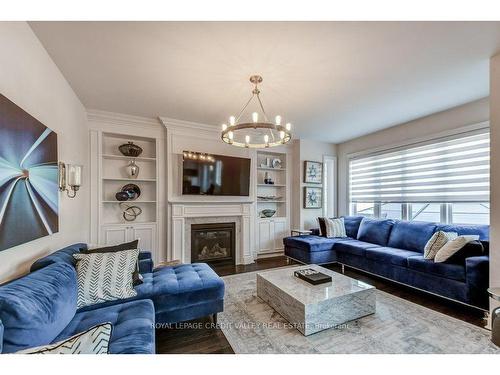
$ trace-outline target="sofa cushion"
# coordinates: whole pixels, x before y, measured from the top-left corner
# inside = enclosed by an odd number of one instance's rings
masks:
[[[425,273],[428,273],[443,277],[450,279],[461,281],[465,281],[465,265],[452,264],[442,263],[436,263],[432,260],[425,259],[420,255],[418,256],[413,256],[408,258],[408,268]]]
[[[78,285],[78,294],[77,307],[80,308],[86,306],[113,300],[120,300],[134,297],[138,295],[134,289],[132,276],[137,264],[139,249],[121,251],[105,253],[74,254],[75,259],[78,261],[76,266]]]
[[[195,263],[191,264],[184,264],[172,267],[163,267],[155,269],[153,273],[153,293],[152,298],[155,304],[156,309],[162,311],[174,310],[196,305],[198,303],[204,303],[208,301],[222,300],[224,296],[224,282],[206,263]]]
[[[336,243],[333,248],[335,251],[348,253],[359,256],[365,256],[366,249],[371,248],[376,248],[380,246],[369,243],[353,239],[346,239],[346,240]]]
[[[81,312],[93,310],[122,303],[127,302],[144,299],[151,299],[153,295],[153,273],[152,272],[148,273],[143,273],[143,283],[139,285],[134,287],[137,294],[136,296],[130,298],[108,301],[92,305],[83,306],[76,311]]]
[[[435,231],[439,230],[447,232],[455,232],[459,235],[479,235],[479,240],[484,241],[489,241],[489,225],[457,225],[449,224],[451,225],[442,224],[438,224]]]
[[[423,253],[425,245],[435,232],[436,224],[427,222],[409,221],[401,221],[397,220],[394,224],[391,231],[387,245],[387,246],[395,248],[416,251]]]
[[[474,257],[483,256],[487,254],[484,249],[483,242],[479,241],[471,241],[445,261],[447,263],[465,265],[466,258],[470,257]]]
[[[10,282],[0,287],[0,319],[4,325],[3,346],[3,352],[9,353],[18,351],[26,348],[48,344],[64,329],[71,320],[76,312],[77,290],[76,272],[72,265],[65,263],[55,263],[18,279]]]
[[[375,248],[368,248],[366,251],[366,258],[382,263],[398,265],[399,266],[407,267],[407,259],[413,256],[420,255],[420,253],[412,251],[402,249],[398,249],[389,247],[379,247]]]
[[[80,249],[86,249],[87,245],[83,243],[77,243],[66,247],[36,261],[31,265],[30,273],[54,263],[58,263],[60,262],[69,264],[75,267],[76,261],[73,257],[73,254],[80,252]]]
[[[447,242],[441,249],[439,249],[434,258],[434,262],[441,263],[447,261],[454,255],[464,248],[468,243],[473,242],[479,247],[480,251],[478,255],[482,255],[483,249],[482,245],[478,239],[479,235],[467,235],[463,236],[459,236],[456,238]],[[462,258],[465,259],[465,252],[464,250]],[[457,258],[459,259],[462,257],[458,256]]]
[[[366,217],[362,219],[358,232],[357,238],[358,240],[375,244],[382,246],[387,246],[387,244],[394,222],[393,220],[383,220],[367,218]]]
[[[112,328],[111,323],[102,323],[68,338],[52,344],[26,349],[16,353],[25,354],[109,354],[109,343],[111,338]]]
[[[346,233],[347,236],[353,238],[357,238],[358,232],[363,216],[343,216]]]
[[[155,350],[155,311],[151,300],[141,300],[128,302],[84,312],[78,312],[64,330],[51,342],[57,342],[89,329],[94,326],[104,322],[110,322],[113,328],[109,348],[110,354],[154,354]]]
[[[87,249],[84,248],[80,249],[80,253],[84,254],[99,253],[109,253],[135,249],[140,249],[139,244],[139,239],[125,243],[109,246],[99,246],[101,245],[94,246],[88,245]],[[135,286],[139,285],[144,281],[140,273],[139,264],[139,255],[136,262],[136,266],[133,273],[133,285]]]
[[[332,250],[334,244],[340,241],[347,240],[343,238],[329,238],[311,235],[302,235],[300,236],[292,236],[284,238],[283,241],[285,246],[292,247],[311,252],[321,251]]]

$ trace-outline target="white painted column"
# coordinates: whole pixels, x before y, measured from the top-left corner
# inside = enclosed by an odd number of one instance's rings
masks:
[[[490,211],[490,286],[500,286],[500,53],[490,59],[490,117],[491,147],[490,168],[491,166],[490,199],[491,206]],[[490,308],[498,305],[491,299]]]

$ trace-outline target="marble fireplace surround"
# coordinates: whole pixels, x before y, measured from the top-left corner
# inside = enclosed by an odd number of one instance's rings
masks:
[[[172,204],[172,253],[173,259],[177,259],[184,263],[191,263],[191,225],[196,224],[219,223],[224,223],[235,222],[235,264],[248,264],[254,262],[253,251],[254,242],[252,233],[254,229],[252,214],[253,211],[251,203],[229,204],[198,203],[194,204]]]

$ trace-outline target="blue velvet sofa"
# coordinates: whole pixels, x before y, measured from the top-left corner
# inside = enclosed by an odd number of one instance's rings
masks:
[[[133,298],[102,303],[77,309],[77,279],[73,254],[86,247],[86,244],[74,244],[36,261],[32,266],[29,274],[0,286],[0,353],[11,353],[24,349],[56,342],[104,322],[112,322],[113,328],[110,345],[110,354],[155,353],[155,323],[175,323],[216,314],[223,310],[224,282],[208,265],[200,263],[154,268],[150,252],[140,252],[139,268],[144,280],[143,284],[136,286],[137,296]]]
[[[316,228],[311,235],[295,236],[284,238],[285,256],[306,264],[316,264],[339,263],[444,297],[483,309],[488,309],[488,298],[487,293],[489,274],[489,225],[446,225],[427,222],[414,222],[384,219],[374,219],[357,216],[345,216],[344,221],[348,238],[330,238],[320,237]],[[423,251],[427,242],[434,233],[439,230],[456,232],[460,235],[474,234],[479,236],[485,250],[484,255],[467,257],[464,263],[437,263],[423,258]]]

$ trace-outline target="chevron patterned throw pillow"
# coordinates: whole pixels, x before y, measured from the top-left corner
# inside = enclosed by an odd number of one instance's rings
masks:
[[[28,349],[16,352],[22,354],[109,354],[109,346],[112,330],[112,324],[108,322],[93,327],[66,339],[53,344]]]
[[[135,268],[139,252],[138,249],[107,253],[75,254],[73,255],[77,262],[76,266],[78,283],[78,294],[77,307],[80,308],[86,306],[113,300],[135,297],[137,294],[133,287],[132,274]]]

